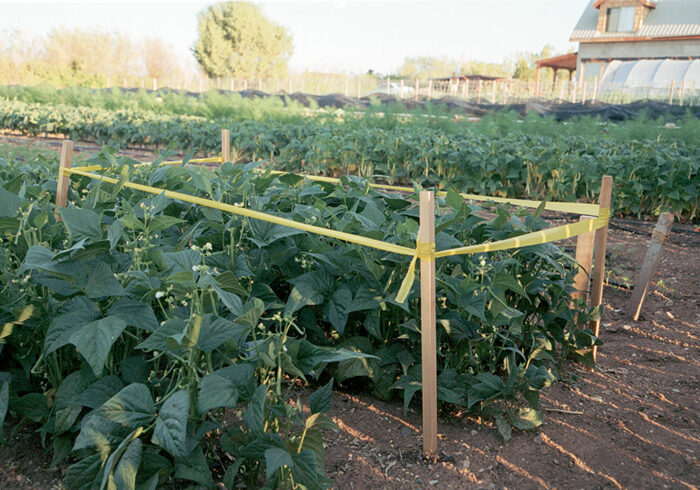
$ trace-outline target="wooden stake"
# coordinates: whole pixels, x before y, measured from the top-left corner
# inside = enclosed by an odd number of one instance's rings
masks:
[[[579,235],[577,239],[575,259],[578,265],[578,271],[574,281],[574,287],[576,290],[572,295],[573,299],[581,298],[585,301],[587,301],[590,283],[590,275],[593,252],[595,232],[592,231]],[[587,221],[594,218],[590,216],[581,216],[580,221]]]
[[[463,88],[463,95],[466,101],[467,99],[468,101],[469,93],[469,80],[468,77],[465,81]]]
[[[492,81],[492,86],[491,103],[492,105],[496,103],[496,95],[497,85],[496,81]]]
[[[154,90],[155,92],[158,88],[158,85],[157,78],[153,78],[152,85],[153,92]]]
[[[221,143],[222,163],[229,162],[230,160],[230,131],[227,129],[221,129]]]
[[[483,80],[481,79],[480,79],[478,84],[477,91],[477,103],[481,103],[482,93],[483,84]]]
[[[595,231],[595,253],[594,258],[593,281],[591,293],[591,307],[595,308],[600,307],[602,303],[607,241],[607,235],[608,227],[607,225]],[[605,175],[602,180],[599,202],[600,208],[609,208],[611,201],[613,178]],[[598,312],[596,320],[591,320],[589,326],[597,338],[599,336],[602,313],[602,306]],[[592,350],[594,364],[597,356],[597,346],[593,346]]]
[[[417,78],[415,82],[414,96],[414,100],[416,101],[418,100],[419,90],[419,81]]]
[[[437,452],[437,412],[436,319],[435,260],[431,259],[420,259],[421,315],[421,348],[422,370],[422,409],[423,431],[423,449],[425,454],[433,454]],[[421,191],[419,200],[420,208],[420,218],[419,241],[423,244],[434,244],[435,240],[434,213],[434,193],[430,191]]]
[[[349,77],[346,76],[345,83],[345,92],[344,94],[346,98],[349,96]]]
[[[671,80],[670,89],[669,101],[669,105],[672,105],[673,103],[674,94],[675,84],[675,80]]]
[[[70,180],[70,175],[59,171],[58,182],[57,181],[56,204],[56,208],[62,208],[66,207]],[[73,146],[73,142],[70,140],[64,140],[62,144],[59,169],[66,169],[70,169],[72,164]],[[62,221],[57,209],[55,213],[56,221]]]
[[[582,85],[582,92],[581,101],[581,105],[585,105],[586,98],[587,94],[587,82],[584,81]]]
[[[631,314],[634,321],[638,320],[640,315],[642,306],[645,298],[649,283],[653,276],[662,253],[663,247],[669,236],[674,218],[674,214],[666,212],[661,214],[649,242],[649,246],[640,272],[636,282],[634,288],[627,310]]]
[[[679,105],[682,106],[684,105],[684,98],[686,87],[686,82],[685,78],[682,82],[680,92],[680,98]]]
[[[432,89],[433,83],[432,78],[430,81],[429,79],[428,90],[428,100],[431,100],[432,94]]]
[[[360,99],[361,97],[361,82],[362,78],[360,77],[358,77],[357,82],[357,98]]]

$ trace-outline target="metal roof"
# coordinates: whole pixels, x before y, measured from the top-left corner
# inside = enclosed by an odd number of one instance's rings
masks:
[[[692,36],[700,35],[700,0],[658,0],[655,8],[650,10],[641,28],[635,32],[598,32],[597,27],[599,12],[594,6],[595,1],[591,0],[578,22],[571,36],[571,41],[621,38],[658,38]]]

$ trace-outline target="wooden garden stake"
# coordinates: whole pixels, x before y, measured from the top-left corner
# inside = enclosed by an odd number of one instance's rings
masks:
[[[428,89],[428,100],[431,100],[432,95],[432,91],[433,81],[432,79],[429,80]]]
[[[684,98],[686,87],[686,82],[685,78],[682,82],[680,92],[680,98],[679,105],[682,106],[684,105]]]
[[[418,100],[419,86],[419,80],[416,80],[415,83],[414,96],[414,100],[416,101]]]
[[[582,85],[582,92],[581,101],[581,105],[585,105],[585,103],[587,95],[587,82],[584,81]]]
[[[435,275],[435,262],[434,257],[420,259],[421,320],[422,393],[423,447],[425,454],[437,453],[437,415],[436,334],[436,298]],[[435,242],[434,213],[434,193],[430,191],[420,191],[420,218],[419,241],[422,246],[434,246]]]
[[[594,231],[581,234],[577,238],[575,258],[578,265],[578,271],[574,281],[574,287],[576,290],[572,295],[573,299],[581,298],[587,302],[590,282],[590,274],[593,255],[594,239],[595,235]],[[580,221],[587,221],[595,218],[589,216],[581,216]]]
[[[463,96],[465,100],[468,100],[469,94],[469,79],[467,78],[464,83],[463,88]]]
[[[73,142],[70,140],[64,140],[62,143],[59,172],[56,196],[56,207],[66,207],[67,203],[68,190],[71,176],[60,171],[60,169],[70,169],[72,164],[73,146]],[[62,221],[57,209],[55,215],[56,221]]]
[[[481,104],[482,92],[483,84],[483,80],[481,79],[480,79],[478,84],[477,91],[477,103]]]
[[[492,88],[491,103],[493,106],[496,102],[496,94],[497,86],[496,81],[493,81],[492,84]]]
[[[593,278],[590,306],[594,308],[600,307],[602,303],[607,239],[608,226],[607,225],[595,231],[595,248]],[[599,204],[601,208],[610,208],[613,181],[612,176],[603,176],[599,199]],[[597,319],[591,320],[589,326],[597,338],[599,336],[602,311],[601,307],[597,315]],[[595,363],[597,354],[597,346],[593,346],[592,351],[594,364]]]
[[[675,84],[675,80],[671,80],[670,89],[669,101],[669,105],[672,105],[673,103],[674,94]]]
[[[653,276],[662,253],[663,247],[668,238],[673,222],[675,216],[671,213],[662,213],[652,234],[643,264],[635,285],[628,307],[628,313],[631,314],[634,321],[638,320],[640,315],[642,306],[645,298],[649,283]]]
[[[230,131],[227,129],[221,129],[221,143],[222,163],[229,162],[230,160]]]

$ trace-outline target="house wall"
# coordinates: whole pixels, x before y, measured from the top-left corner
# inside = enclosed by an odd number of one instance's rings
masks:
[[[621,59],[654,58],[700,58],[700,39],[693,39],[689,40],[657,41],[631,42],[580,43],[577,67],[577,73],[581,74],[581,66],[582,60],[591,59]],[[589,68],[592,63],[586,62],[585,76],[587,80],[593,73],[597,74],[598,66]]]

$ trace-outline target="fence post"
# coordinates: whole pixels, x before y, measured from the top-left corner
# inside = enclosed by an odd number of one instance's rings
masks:
[[[597,338],[599,336],[602,311],[600,307],[602,303],[606,253],[607,241],[608,225],[607,225],[595,231],[595,253],[594,258],[593,281],[591,292],[591,307],[600,309],[596,314],[596,319],[590,321],[589,326]],[[610,208],[612,191],[613,177],[605,175],[602,179],[599,201],[600,208]],[[594,364],[597,356],[597,346],[593,346],[592,351]]]
[[[479,81],[477,89],[477,103],[480,104],[481,102],[482,95],[483,81],[482,79],[479,79]]]
[[[221,129],[221,143],[222,163],[230,161],[230,131],[227,129]]]
[[[669,105],[673,105],[674,92],[675,86],[675,80],[671,80],[670,88],[669,101]]]
[[[425,454],[437,453],[437,420],[436,329],[436,300],[435,277],[435,261],[433,256],[429,258],[420,258],[421,325],[422,392],[423,449]],[[435,246],[435,239],[434,214],[435,216],[434,195],[433,191],[421,191],[419,201],[420,226],[419,231],[419,242],[424,246]]]
[[[56,195],[56,208],[66,207],[70,180],[70,175],[61,171],[64,169],[70,169],[72,164],[73,146],[73,142],[70,140],[64,140],[62,144],[60,160],[59,172]],[[62,221],[57,208],[55,214],[56,221]]]
[[[673,213],[666,213],[662,213],[652,234],[642,267],[638,277],[635,283],[633,292],[628,307],[628,313],[632,315],[633,320],[637,321],[639,318],[650,280],[651,280],[661,255],[664,245],[668,238],[674,219]]]
[[[590,283],[590,277],[595,233],[592,231],[578,235],[576,245],[575,260],[578,265],[578,271],[574,280],[574,287],[576,291],[572,295],[573,299],[581,298],[585,301],[587,301]],[[580,221],[585,221],[593,219],[591,216],[581,216]]]
[[[684,98],[686,87],[686,82],[685,78],[682,82],[680,92],[680,98],[679,105],[682,106],[684,105]]]
[[[431,100],[432,94],[432,90],[433,80],[431,79],[429,80],[428,89],[428,100]]]
[[[469,80],[470,79],[466,78],[463,88],[463,95],[465,100],[468,100],[469,94]]]

